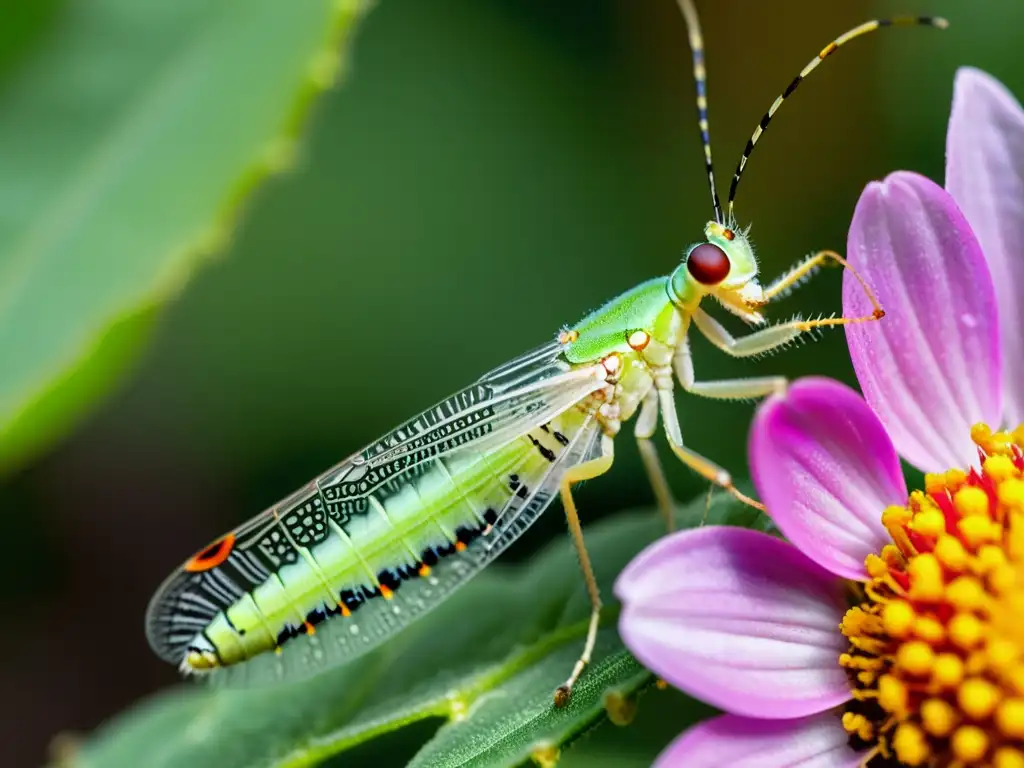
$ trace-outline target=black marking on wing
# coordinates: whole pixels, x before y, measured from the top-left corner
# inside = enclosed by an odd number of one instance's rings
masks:
[[[446,559],[463,551],[480,538],[497,518],[497,513],[489,508],[484,515],[486,523],[476,526],[461,526],[456,529],[456,543],[428,548],[423,552],[419,561],[412,566],[382,570],[377,575],[378,582],[393,593],[397,593],[405,582],[424,577],[422,566],[434,567]],[[364,586],[357,591],[345,589],[340,592],[339,601],[353,615],[370,600],[384,597],[381,589]],[[295,637],[308,634],[308,628],[305,623],[299,625],[288,623],[280,631],[276,639],[277,648],[281,648]],[[340,607],[323,606],[308,613],[305,618],[306,622],[313,627],[342,612]]]
[[[543,458],[550,462],[554,462],[556,458],[555,454],[551,449],[544,445],[536,438],[532,435],[529,435],[529,438],[540,454]]]

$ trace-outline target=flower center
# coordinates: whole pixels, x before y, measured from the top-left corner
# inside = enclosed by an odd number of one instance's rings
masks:
[[[894,541],[865,560],[869,581],[857,587],[856,605],[847,611],[840,628],[851,644],[839,660],[849,675],[853,696],[841,719],[854,747],[872,750],[869,766],[926,766],[1024,768],[1024,424],[1013,432],[992,432],[986,425],[976,425],[971,435],[979,450],[981,469],[925,476],[925,491],[913,491],[906,507],[889,507],[881,519]]]

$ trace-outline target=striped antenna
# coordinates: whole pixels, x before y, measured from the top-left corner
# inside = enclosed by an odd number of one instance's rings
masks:
[[[761,119],[759,124],[748,141],[737,167],[731,183],[728,200],[729,220],[733,219],[733,208],[737,187],[748,160],[755,146],[774,115],[785,100],[791,96],[805,78],[826,58],[842,46],[854,39],[884,27],[895,26],[926,26],[944,29],[948,28],[948,21],[942,17],[920,16],[902,16],[888,19],[879,19],[866,22],[848,31],[825,46],[802,70],[793,80],[781,95],[777,97],[769,109]]]
[[[721,203],[716,188],[713,168],[707,111],[706,72],[704,61],[704,47],[701,29],[697,12],[692,0],[677,0],[686,23],[690,47],[692,52],[693,73],[696,89],[696,102],[700,135],[703,147],[705,162],[714,209],[716,222],[723,223]]]

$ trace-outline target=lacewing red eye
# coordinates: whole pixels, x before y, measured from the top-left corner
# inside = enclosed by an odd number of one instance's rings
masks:
[[[687,268],[692,277],[700,283],[706,285],[716,285],[726,279],[730,270],[730,260],[724,251],[716,245],[706,242],[695,247],[690,253],[687,259]]]

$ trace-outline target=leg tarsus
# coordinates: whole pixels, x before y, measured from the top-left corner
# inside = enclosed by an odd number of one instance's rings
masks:
[[[713,484],[709,484],[708,491],[706,497],[706,501],[704,513],[699,527],[706,525],[710,514],[710,510],[712,505],[713,493],[716,486]]]
[[[798,285],[801,280],[809,277],[829,259],[851,273],[858,282],[872,305],[873,310],[871,315],[857,318],[841,318],[828,321],[819,321],[818,325],[832,325],[864,322],[881,319],[886,314],[874,293],[860,274],[837,252],[829,250],[821,250],[805,259],[774,280],[762,293],[766,303],[787,293]]]
[[[596,640],[600,616],[600,604],[596,608],[592,608],[584,650],[576,662],[570,676],[565,683],[557,688],[554,695],[554,702],[556,707],[562,708],[568,703],[573,687],[591,661],[591,657]]]
[[[589,598],[591,603],[591,614],[584,649],[566,682],[554,692],[554,704],[560,707],[567,705],[573,687],[590,660],[596,640],[600,611],[602,607],[599,590],[582,534],[582,529],[571,489],[573,484],[600,476],[609,470],[612,464],[614,455],[612,438],[606,435],[602,439],[602,455],[596,458],[567,470],[561,481],[560,491],[567,520],[583,573]]]
[[[845,259],[836,252],[827,250],[818,252],[790,269],[774,281],[762,293],[764,305],[796,287],[801,280],[808,277],[828,260],[835,262],[854,275],[872,305],[872,314],[858,317],[831,317],[808,320],[796,319],[787,322],[771,325],[739,338],[734,337],[720,324],[699,308],[694,311],[692,316],[695,326],[718,348],[735,357],[745,357],[764,353],[779,347],[816,328],[832,327],[876,321],[884,317],[885,313],[874,293],[859,273],[851,267]]]

